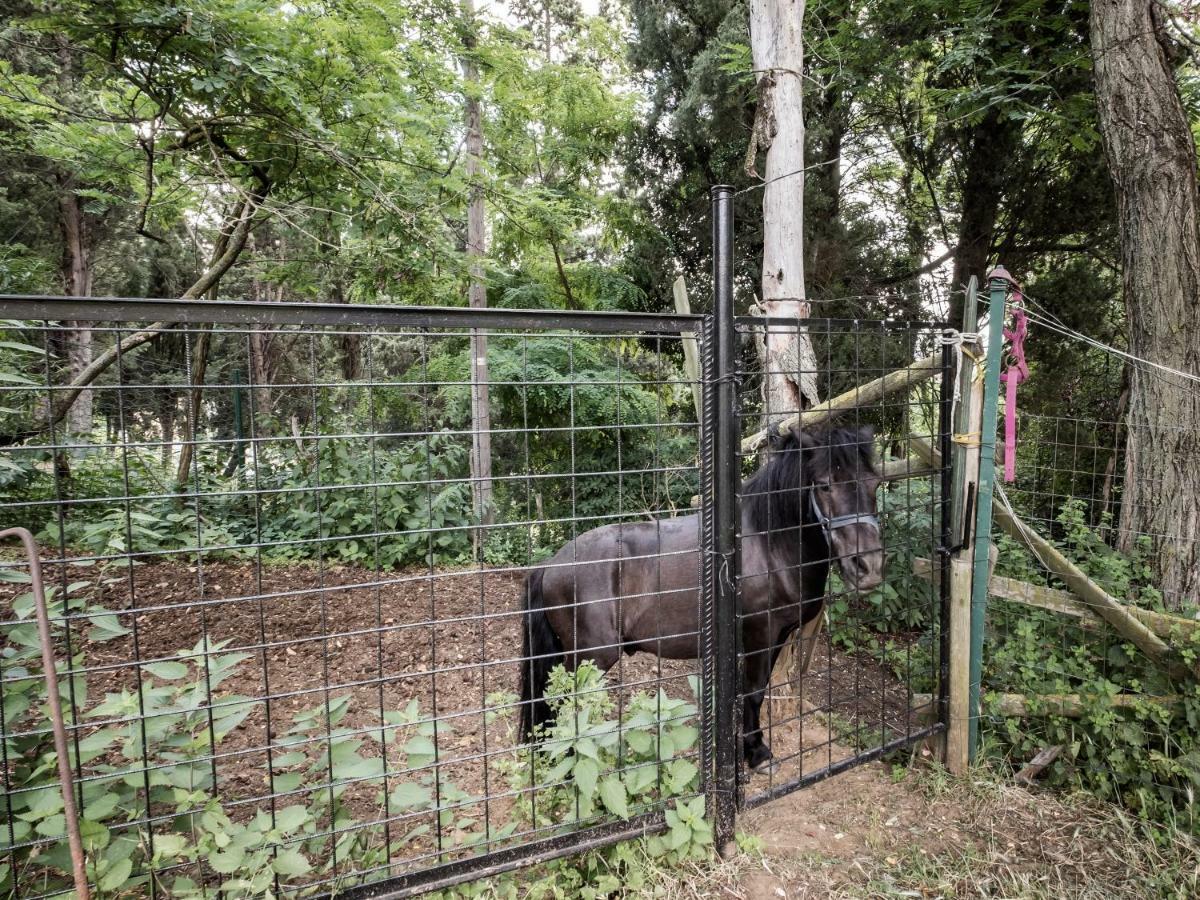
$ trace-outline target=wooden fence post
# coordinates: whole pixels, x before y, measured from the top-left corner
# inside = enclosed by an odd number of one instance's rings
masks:
[[[690,384],[696,415],[696,422],[703,421],[703,412],[701,394],[699,350],[694,332],[682,332],[681,337],[682,347],[684,355],[685,372]],[[673,296],[676,312],[688,316],[691,312],[685,279],[681,274],[673,283]]]
[[[963,352],[956,390],[958,402],[953,421],[951,538],[958,548],[950,555],[949,654],[945,743],[944,762],[953,774],[965,774],[969,764],[971,595],[973,550],[971,512],[977,489],[979,464],[978,439],[982,416],[982,379],[974,358],[979,349],[975,341],[972,352]],[[974,334],[977,326],[977,282],[973,275],[967,289],[962,330],[963,334]]]

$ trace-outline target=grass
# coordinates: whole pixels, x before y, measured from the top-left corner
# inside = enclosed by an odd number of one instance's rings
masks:
[[[959,783],[940,776],[925,779],[924,789],[934,796],[959,806],[962,816],[959,828],[974,835],[960,846],[934,853],[917,846],[870,859],[863,868],[864,884],[842,886],[833,896],[862,898],[915,896],[956,898],[960,897],[1063,898],[1189,898],[1200,896],[1200,857],[1195,839],[1171,826],[1157,826],[1133,818],[1122,810],[1082,795],[1063,797],[1036,794],[991,778]]]

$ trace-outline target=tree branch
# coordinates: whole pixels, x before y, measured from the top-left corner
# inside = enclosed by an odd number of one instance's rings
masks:
[[[75,378],[57,402],[51,405],[43,422],[28,431],[0,436],[0,445],[7,446],[41,433],[62,421],[84,390],[125,353],[150,342],[174,327],[173,323],[162,321],[151,324],[119,341],[94,358]],[[223,252],[218,255],[202,275],[180,296],[181,301],[196,300],[213,288],[236,261],[246,243],[258,212],[266,198],[267,191],[256,194],[248,194],[241,204]]]

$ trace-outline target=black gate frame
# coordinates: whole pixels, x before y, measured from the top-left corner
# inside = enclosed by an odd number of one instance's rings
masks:
[[[712,188],[713,306],[711,314],[662,314],[611,312],[360,306],[323,303],[274,303],[26,296],[0,296],[0,318],[53,321],[112,321],[246,325],[264,322],[311,326],[403,326],[428,328],[555,329],[602,332],[694,334],[701,346],[703,406],[700,435],[701,522],[701,783],[718,848],[724,849],[732,842],[737,813],[946,730],[948,567],[943,566],[938,586],[940,617],[938,721],[906,736],[808,774],[747,800],[739,783],[742,679],[738,627],[740,439],[737,409],[739,380],[734,292],[734,189],[726,185]],[[500,873],[664,830],[663,810],[486,853],[337,892],[339,897],[404,897]],[[950,405],[944,396],[952,381],[954,359],[950,343],[943,345],[942,394],[939,430],[942,443],[940,553],[945,558],[950,549]]]
[[[738,812],[748,810],[852,768],[913,745],[947,730],[949,656],[950,574],[948,565],[941,565],[936,584],[938,605],[938,682],[934,723],[747,798],[741,773],[741,705],[744,692],[744,661],[741,652],[739,578],[740,573],[738,493],[741,482],[741,439],[738,413],[737,318],[734,303],[734,188],[725,184],[712,187],[713,309],[702,381],[705,399],[701,474],[708,489],[704,508],[713,521],[707,532],[703,586],[706,606],[706,634],[711,633],[714,660],[704,659],[714,676],[706,681],[712,688],[712,745],[713,763],[707,796],[718,848],[727,848],[732,841]],[[955,358],[953,341],[942,341],[938,435],[942,463],[935,472],[940,478],[938,560],[947,560],[954,548],[951,532],[951,403]]]

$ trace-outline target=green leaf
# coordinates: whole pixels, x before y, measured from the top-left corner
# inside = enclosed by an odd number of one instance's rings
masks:
[[[389,796],[389,802],[392,807],[401,811],[430,804],[431,794],[427,787],[414,782],[401,782]]]
[[[307,859],[296,849],[292,848],[280,849],[272,863],[273,870],[278,874],[284,876],[300,876],[305,874],[312,868]]]
[[[129,858],[118,861],[108,868],[99,879],[98,886],[103,892],[115,892],[124,886],[132,871],[132,862]]]
[[[436,755],[436,749],[432,739],[418,734],[408,741],[403,749],[407,756],[407,761],[410,768],[418,768],[427,765],[433,761]]]
[[[276,774],[273,778],[273,785],[275,793],[288,793],[295,790],[301,785],[303,778],[303,773],[295,772],[297,773],[290,773]]]
[[[220,874],[227,875],[232,874],[241,868],[245,858],[244,849],[238,846],[230,846],[228,850],[213,854],[209,860],[213,870]]]
[[[143,668],[158,678],[165,680],[176,680],[187,676],[189,671],[188,667],[184,664],[180,662],[170,661],[164,662],[152,663],[143,664]]]
[[[588,757],[578,757],[573,767],[573,774],[576,785],[585,798],[590,798],[594,795],[599,774],[599,767],[596,761]]]
[[[301,764],[307,761],[307,755],[301,751],[293,751],[273,757],[272,762],[273,767],[277,769],[289,768],[293,766]]]
[[[311,818],[307,809],[301,805],[291,805],[275,811],[275,828],[286,834],[295,831]]]
[[[164,859],[175,859],[183,853],[187,843],[186,837],[179,834],[167,833],[165,834],[155,834],[154,839],[154,850],[155,856]]]
[[[85,851],[94,853],[104,849],[110,841],[110,832],[104,825],[89,819],[81,819],[80,824],[80,835]],[[94,813],[94,809],[89,811]]]
[[[622,818],[628,818],[629,814],[626,789],[620,778],[615,775],[608,775],[601,780],[599,786],[600,797],[605,807]]]
[[[676,759],[671,762],[668,770],[671,783],[671,793],[682,793],[691,788],[693,781],[698,775],[698,768],[690,759]]]

